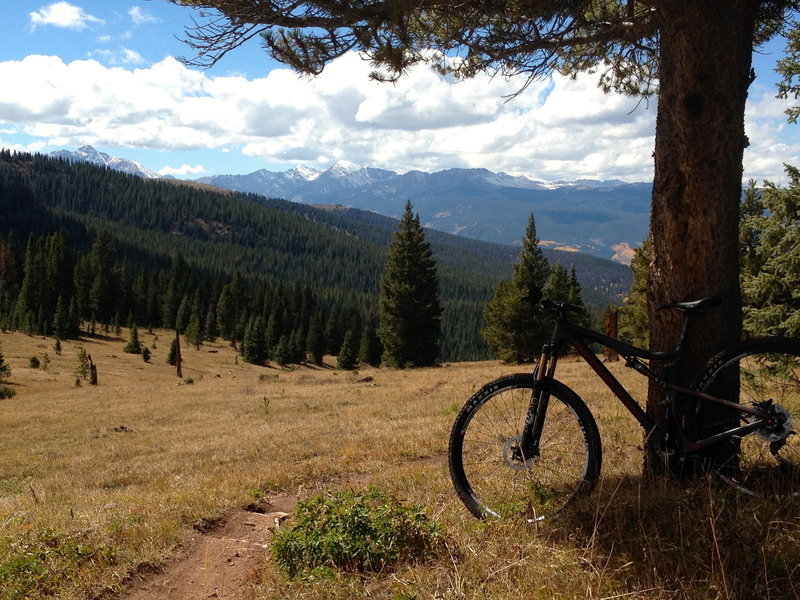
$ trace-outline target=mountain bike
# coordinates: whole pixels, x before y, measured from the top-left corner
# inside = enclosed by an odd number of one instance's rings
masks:
[[[539,305],[556,319],[553,333],[532,373],[511,374],[486,384],[467,401],[455,419],[449,442],[449,464],[452,481],[462,502],[479,519],[519,516],[533,522],[555,515],[576,498],[592,491],[600,475],[602,459],[601,438],[594,418],[584,401],[555,375],[558,359],[567,345],[572,347],[643,427],[650,452],[674,465],[701,455],[708,464],[708,451],[726,444],[707,468],[723,481],[745,494],[783,499],[800,496],[800,437],[795,430],[800,420],[800,339],[767,338],[744,341],[714,356],[690,388],[676,384],[677,371],[695,314],[719,304],[719,297],[662,306],[683,312],[683,327],[676,347],[668,351],[649,351],[570,322],[575,306],[544,299]],[[631,395],[589,347],[592,342],[614,349],[629,367],[664,387],[663,419],[657,423]],[[655,361],[664,364],[660,370],[650,365]]]

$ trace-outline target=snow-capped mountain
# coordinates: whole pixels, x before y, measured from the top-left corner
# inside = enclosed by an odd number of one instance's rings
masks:
[[[627,183],[616,180],[605,181],[583,180],[554,182],[482,169],[454,168],[431,173],[412,171],[401,174],[388,170],[362,166],[342,160],[323,172],[300,165],[281,173],[263,169],[244,175],[222,175],[201,178],[195,181],[231,190],[310,204],[337,204],[370,211],[392,217],[400,217],[407,200],[412,202],[424,225],[442,231],[476,239],[507,244],[519,244],[524,234],[530,213],[534,213],[540,244],[545,247],[581,252],[628,262],[635,247],[647,236],[652,185],[648,183]],[[85,161],[146,178],[158,178],[158,174],[132,160],[110,156],[84,145],[73,152],[64,150],[50,153],[52,156],[72,161]]]
[[[75,151],[62,150],[51,152],[50,156],[67,160],[71,162],[88,162],[97,165],[107,167],[114,170],[145,178],[157,178],[161,177],[159,174],[130,159],[114,157],[102,152],[98,151],[90,145],[86,145],[79,148]]]
[[[638,246],[647,235],[651,192],[651,184],[585,180],[552,182],[480,169],[449,169],[432,173],[413,171],[402,174],[387,170],[366,167],[343,161],[322,172],[300,166],[281,173],[262,170],[245,175],[223,175],[203,178],[196,181],[232,190],[312,204],[339,204],[398,218],[409,199],[425,225],[439,230],[478,239],[509,244],[519,244],[531,213],[535,216],[538,235],[543,246],[583,252],[626,262],[630,260],[631,248]]]

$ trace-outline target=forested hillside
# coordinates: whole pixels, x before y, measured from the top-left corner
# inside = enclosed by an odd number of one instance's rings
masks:
[[[0,315],[3,325],[40,333],[54,334],[54,316],[59,314],[60,326],[74,329],[80,322],[111,325],[115,323],[186,328],[192,321],[201,323],[203,335],[242,340],[249,325],[263,327],[270,344],[283,344],[296,358],[317,334],[325,340],[326,351],[336,353],[347,329],[358,335],[370,330],[377,312],[378,284],[392,230],[391,222],[368,222],[345,211],[321,210],[308,206],[162,181],[145,180],[97,166],[3,151],[0,155]],[[479,334],[482,304],[490,297],[499,278],[509,276],[513,249],[496,245],[454,246],[432,232],[431,239],[440,274],[440,292],[444,307],[441,360],[466,360],[488,357],[489,351]],[[624,278],[609,276],[606,286],[617,292],[625,286]]]

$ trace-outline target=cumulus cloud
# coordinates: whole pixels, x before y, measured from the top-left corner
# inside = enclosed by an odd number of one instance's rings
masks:
[[[218,76],[189,69],[171,57],[146,67],[133,68],[122,59],[108,67],[92,59],[67,63],[56,57],[36,56],[0,63],[0,80],[18,82],[0,89],[0,126],[10,126],[50,146],[75,146],[87,143],[103,147],[134,147],[164,151],[233,149],[268,163],[301,164],[323,169],[340,159],[399,171],[418,170],[431,171],[453,167],[480,167],[546,179],[611,178],[635,181],[651,180],[656,104],[639,105],[635,99],[600,92],[591,74],[572,79],[557,76],[530,86],[524,93],[508,103],[503,99],[517,90],[521,82],[481,76],[459,83],[426,69],[417,67],[395,84],[382,84],[368,80],[369,65],[352,53],[334,61],[318,79],[301,78],[287,69],[274,69],[266,77]],[[783,172],[781,162],[796,162],[800,147],[785,141],[771,119],[779,111],[765,94],[748,105],[748,131],[752,145],[746,153],[746,177],[772,177]],[[193,167],[176,167],[173,174],[188,174]],[[127,63],[139,61],[133,52]]]
[[[40,26],[48,25],[78,30],[84,30],[92,24],[102,24],[103,20],[86,13],[82,8],[65,1],[59,1],[43,7],[37,11],[29,12],[31,29],[34,30]]]
[[[179,167],[174,167],[166,166],[156,171],[163,176],[175,176],[197,174],[201,174],[206,172],[206,168],[201,165],[196,165],[192,166],[187,164],[184,164]]]
[[[156,22],[157,21],[156,17],[149,13],[143,10],[141,7],[136,6],[131,8],[128,12],[128,14],[135,25],[139,25]]]
[[[128,48],[122,47],[115,50],[105,48],[92,51],[87,55],[91,58],[96,58],[103,61],[107,64],[112,66],[119,65],[135,65],[142,64],[146,61],[138,51]]]

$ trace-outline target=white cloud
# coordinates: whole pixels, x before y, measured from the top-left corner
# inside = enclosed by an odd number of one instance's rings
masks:
[[[128,14],[135,25],[139,25],[156,22],[158,20],[153,15],[143,10],[141,7],[136,6],[131,8],[128,12]]]
[[[140,64],[144,62],[144,59],[138,51],[127,48],[122,48],[122,62],[125,64]]]
[[[44,6],[40,10],[29,13],[31,29],[35,30],[38,26],[49,25],[78,30],[86,29],[90,24],[102,24],[103,20],[86,13],[82,8],[65,1],[60,1]]]
[[[205,168],[201,165],[197,165],[191,166],[187,164],[184,164],[179,167],[174,167],[166,166],[158,170],[158,174],[165,176],[175,176],[195,174],[199,174],[207,172]]]
[[[123,65],[136,65],[144,63],[145,61],[141,54],[137,51],[129,48],[121,47],[116,50],[106,49],[108,48],[94,50],[87,54],[89,57],[104,61],[107,64],[112,66]]]
[[[779,185],[786,182],[787,178],[784,174],[784,163],[796,166],[800,165],[800,140],[797,136],[797,125],[789,124],[786,119],[785,110],[794,103],[790,100],[782,100],[775,97],[774,91],[758,88],[750,93],[746,108],[745,128],[750,145],[744,151],[744,168],[743,175],[745,180],[754,179],[759,185],[765,180],[770,180]]]
[[[369,65],[352,53],[334,62],[316,79],[302,78],[286,69],[274,69],[266,77],[212,76],[207,72],[190,70],[171,57],[143,69],[124,66],[124,55],[117,55],[115,66],[105,66],[92,59],[67,63],[56,57],[35,56],[0,63],[0,80],[18,82],[0,89],[0,126],[10,126],[51,146],[75,146],[87,143],[102,147],[134,147],[165,151],[239,148],[245,154],[273,164],[302,164],[323,169],[339,159],[400,171],[416,169],[430,171],[452,167],[478,167],[547,179],[614,178],[641,182],[652,178],[656,105],[638,105],[635,99],[601,93],[593,76],[585,75],[573,80],[557,76],[535,84],[509,103],[502,98],[516,91],[520,82],[480,76],[458,84],[425,68],[414,69],[393,86],[368,80]],[[752,143],[746,154],[745,177],[774,177],[784,172],[781,163],[798,155],[798,143],[788,140],[774,122],[782,113],[765,94],[748,105],[748,134]],[[137,62],[141,57],[132,50],[126,60]]]

